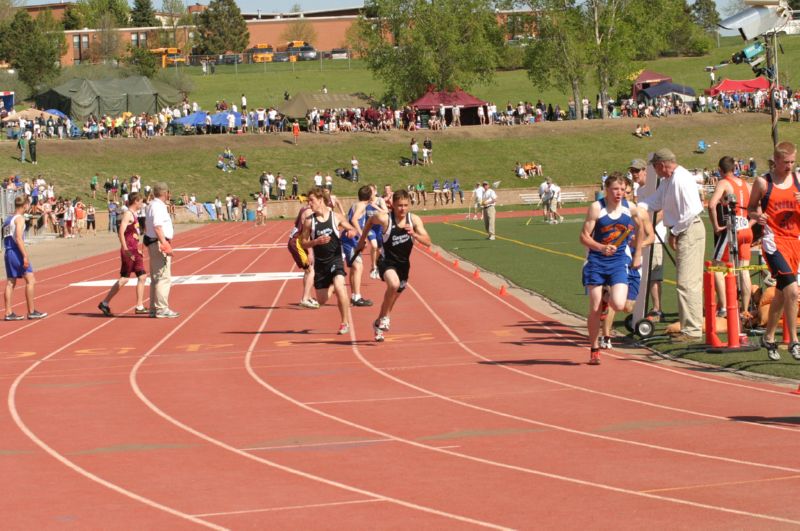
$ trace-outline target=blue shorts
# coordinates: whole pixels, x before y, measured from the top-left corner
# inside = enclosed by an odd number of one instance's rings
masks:
[[[631,301],[635,301],[638,296],[640,288],[641,277],[640,270],[636,269],[629,268],[628,275],[628,289],[627,300]]]
[[[367,236],[370,241],[377,241],[379,248],[382,244],[382,236],[383,228],[381,225],[373,226]]]
[[[611,286],[617,284],[628,284],[628,272],[629,268],[624,264],[619,263],[599,264],[588,260],[583,267],[582,278],[584,286]]]
[[[32,266],[29,264],[27,268],[23,267],[23,259],[22,255],[19,251],[14,249],[15,250],[6,250],[5,255],[5,265],[7,278],[23,278],[28,273],[33,273]]]
[[[357,247],[357,241],[352,241],[348,238],[342,238],[341,241],[342,246],[342,250],[345,262],[348,267],[352,267],[355,259],[355,251]]]

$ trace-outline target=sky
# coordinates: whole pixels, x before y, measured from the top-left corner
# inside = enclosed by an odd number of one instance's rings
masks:
[[[311,11],[324,9],[358,7],[363,5],[363,0],[237,0],[237,3],[242,11],[255,13],[259,9],[263,12],[288,12],[295,4],[299,4],[304,11]],[[23,2],[28,5],[34,5],[48,3],[52,3],[59,0],[27,0]],[[715,0],[720,10],[724,9],[731,0]],[[204,4],[208,4],[209,0],[184,0],[185,3],[190,4],[199,3]],[[152,0],[154,6],[157,10],[161,7],[161,0]],[[133,4],[132,0],[128,2]]]

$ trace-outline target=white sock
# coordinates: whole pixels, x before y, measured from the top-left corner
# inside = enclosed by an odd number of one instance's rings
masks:
[[[352,296],[352,300],[357,301],[361,299],[362,298],[360,294],[353,294]]]

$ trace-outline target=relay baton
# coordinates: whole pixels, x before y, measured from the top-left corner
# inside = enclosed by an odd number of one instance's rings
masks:
[[[631,234],[632,230],[631,228],[627,228],[619,237],[617,237],[611,244],[617,247],[625,241],[627,237]]]

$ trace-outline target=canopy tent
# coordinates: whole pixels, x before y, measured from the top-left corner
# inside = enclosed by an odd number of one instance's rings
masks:
[[[242,124],[242,117],[241,113],[237,112],[219,112],[221,113],[211,114],[211,122],[212,126],[221,127],[227,127],[229,122],[228,121],[228,116],[232,114],[235,119],[235,126],[239,128]]]
[[[766,78],[760,77],[749,80],[735,80],[725,79],[716,85],[704,91],[709,95],[715,96],[720,93],[735,92],[753,92],[759,90],[769,90],[769,82]]]
[[[127,111],[136,114],[145,113],[154,114],[164,107],[180,101],[179,93],[173,88],[163,83],[151,80],[141,75],[121,79],[99,80],[72,79],[39,95],[35,99],[38,107],[45,108],[54,108],[78,120],[84,120],[91,114],[97,117],[104,115],[118,116]]]
[[[450,92],[444,91],[436,91],[432,89],[415,101],[409,105],[423,111],[435,112],[439,110],[442,105],[446,110],[446,116],[449,121],[452,117],[452,108],[458,106],[461,110],[460,116],[462,125],[474,125],[479,123],[477,112],[477,108],[487,105],[486,102],[475,97],[459,88],[454,89],[456,90]]]
[[[633,80],[632,91],[632,97],[638,101],[638,93],[642,90],[646,89],[658,84],[666,82],[672,82],[672,77],[648,70],[642,70],[638,76]]]
[[[197,111],[199,112],[192,113],[184,117],[173,120],[173,124],[174,123],[186,126],[191,126],[196,127],[205,125],[207,113],[203,111]]]
[[[42,111],[37,109],[29,108],[17,113],[12,113],[1,120],[4,122],[16,122],[22,119],[31,121],[42,117],[45,121],[49,118],[55,120],[59,117],[46,111]]]
[[[292,98],[285,101],[277,107],[278,111],[285,116],[291,118],[302,118],[306,116],[309,111],[315,108],[320,109],[337,109],[360,108],[370,107],[372,101],[365,96],[360,94],[348,94],[298,93]]]
[[[638,97],[638,101],[645,101],[650,100],[664,96],[675,97],[681,98],[685,102],[690,103],[695,101],[696,97],[696,92],[690,87],[669,82],[663,82],[639,91]]]

